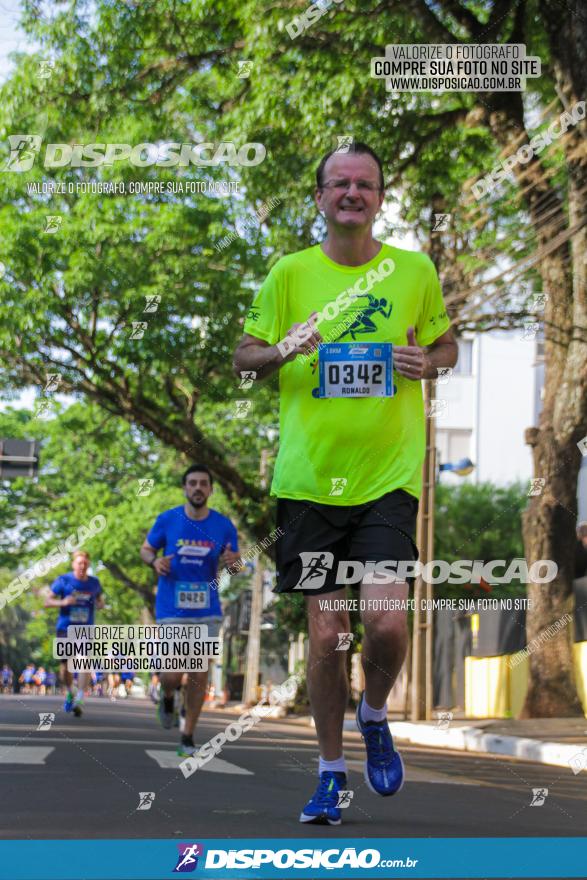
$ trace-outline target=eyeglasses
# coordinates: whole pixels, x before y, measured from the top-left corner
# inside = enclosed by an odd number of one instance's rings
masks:
[[[379,184],[364,180],[352,181],[345,179],[333,180],[327,182],[322,185],[321,189],[330,189],[342,191],[349,191],[353,182],[359,191],[360,192],[375,192],[380,190]]]

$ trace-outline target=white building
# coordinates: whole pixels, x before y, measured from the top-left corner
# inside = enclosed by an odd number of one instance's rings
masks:
[[[491,482],[502,485],[518,480],[529,482],[533,475],[531,452],[524,439],[525,429],[538,424],[544,373],[541,340],[534,338],[524,338],[524,330],[496,331],[466,336],[459,340],[459,361],[448,381],[437,381],[436,397],[447,402],[436,418],[436,443],[441,463],[454,463],[463,458],[470,458],[475,465],[473,472],[465,478],[443,471],[442,480],[451,483],[467,480],[471,482]],[[587,455],[583,461],[578,485],[579,520],[587,520]]]

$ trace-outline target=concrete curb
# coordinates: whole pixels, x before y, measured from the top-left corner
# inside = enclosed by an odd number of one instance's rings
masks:
[[[441,729],[424,724],[405,722],[391,722],[388,727],[395,738],[414,744],[446,749],[506,756],[533,762],[572,769],[575,774],[581,771],[573,769],[572,758],[576,767],[587,768],[587,756],[580,762],[576,760],[579,754],[587,755],[587,744],[566,744],[513,736],[486,733],[474,727],[452,727]],[[344,723],[344,730],[357,730],[355,722],[347,719]]]

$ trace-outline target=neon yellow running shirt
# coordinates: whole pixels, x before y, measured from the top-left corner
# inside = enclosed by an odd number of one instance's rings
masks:
[[[272,496],[343,506],[362,504],[398,488],[420,497],[425,446],[425,425],[421,381],[408,380],[393,370],[394,396],[358,399],[317,397],[319,382],[318,357],[298,357],[280,368],[280,445],[271,488]],[[341,265],[328,258],[318,245],[284,257],[275,264],[258,292],[247,316],[243,331],[273,345],[284,338],[293,323],[306,321],[313,311],[322,314],[317,328],[325,342],[407,344],[407,328],[414,325],[418,344],[428,346],[450,327],[436,270],[428,256],[385,245],[371,261],[355,268]]]

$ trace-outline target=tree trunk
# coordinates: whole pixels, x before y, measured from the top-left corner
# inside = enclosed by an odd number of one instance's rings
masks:
[[[585,158],[584,123],[577,124],[559,143],[564,151],[568,175],[568,202],[546,174],[540,159],[534,158],[527,167],[515,166],[521,189],[536,233],[537,267],[543,281],[543,291],[548,294],[544,315],[545,361],[544,404],[539,428],[530,428],[526,437],[532,447],[535,477],[545,479],[544,492],[531,498],[523,519],[525,554],[529,566],[538,559],[552,559],[558,566],[558,576],[551,584],[528,584],[528,595],[533,604],[527,614],[527,634],[529,643],[572,608],[572,565],[574,554],[577,480],[581,457],[576,443],[587,434],[587,310],[585,279],[587,246],[585,223]],[[559,96],[566,111],[575,101],[584,100],[587,88],[587,18],[583,13],[581,0],[561,4],[558,0],[539,0],[548,40]],[[583,714],[576,692],[570,638],[571,626],[558,635],[535,644],[530,663],[530,682],[522,717]],[[530,139],[525,129],[522,96],[517,93],[479,95],[475,113],[492,132],[500,145],[512,152]],[[424,2],[409,1],[418,8],[424,25],[437,41],[459,41]],[[452,3],[440,3],[448,14],[460,13],[459,23],[473,38],[488,30],[470,11]],[[508,40],[513,43],[526,43],[528,15],[524,2],[516,5]],[[495,7],[491,13],[490,37],[496,41],[504,18]]]
[[[523,530],[525,553],[528,565],[541,559],[558,561],[558,574],[554,581],[545,584],[529,583],[527,593],[530,604],[526,619],[527,641],[531,651],[529,685],[525,702],[520,714],[520,718],[543,717],[569,717],[583,714],[575,683],[572,644],[573,627],[571,622],[567,623],[565,616],[573,613],[572,579],[575,541],[576,485],[580,455],[576,445],[568,443],[566,449],[559,444],[551,428],[530,428],[525,436],[533,451],[535,475],[541,474],[545,482],[542,494],[531,497],[523,518]],[[557,620],[562,628],[551,637],[547,631]]]
[[[530,657],[530,681],[521,717],[544,717],[584,715],[575,684],[571,625],[564,627],[550,639],[543,631],[566,614],[572,615],[574,605],[572,589],[577,507],[577,484],[581,458],[577,443],[587,432],[587,301],[585,276],[587,248],[585,206],[585,155],[584,122],[571,129],[563,144],[568,172],[567,230],[574,230],[565,245],[546,258],[541,267],[545,291],[549,296],[545,311],[545,394],[539,429],[530,429],[526,435],[533,452],[534,475],[545,480],[543,494],[531,498],[523,519],[525,553],[528,560],[553,559],[559,566],[558,577],[549,585],[532,584],[528,585],[528,596],[533,605],[527,616],[527,636],[529,645],[543,633],[542,640]],[[575,0],[564,6],[550,0],[542,0],[541,7],[549,39],[558,92],[566,111],[584,97],[587,66],[587,22]],[[539,236],[540,245],[548,242],[548,223]]]
[[[571,237],[569,230],[577,216],[570,217],[563,199],[546,177],[541,161],[536,158],[527,166],[516,169],[536,235],[536,245],[541,257],[536,263],[547,296],[544,313],[545,385],[540,427],[527,430],[526,439],[532,448],[534,478],[545,481],[542,493],[531,497],[523,519],[524,550],[528,566],[540,559],[553,560],[558,566],[558,577],[550,584],[528,584],[527,639],[532,646],[529,689],[521,717],[546,717],[581,715],[582,711],[575,684],[571,639],[572,627],[566,627],[556,637],[533,641],[572,608],[572,563],[574,555],[577,480],[581,457],[576,444],[587,431],[587,393],[579,377],[587,362],[587,353],[579,338],[585,333],[577,319],[572,263],[584,260],[584,245],[578,233]],[[501,95],[489,101],[485,114],[489,125],[499,143],[513,152],[520,145],[520,130],[524,131],[519,96]],[[553,248],[553,241],[563,227],[563,237]],[[525,143],[531,139],[525,132]]]

